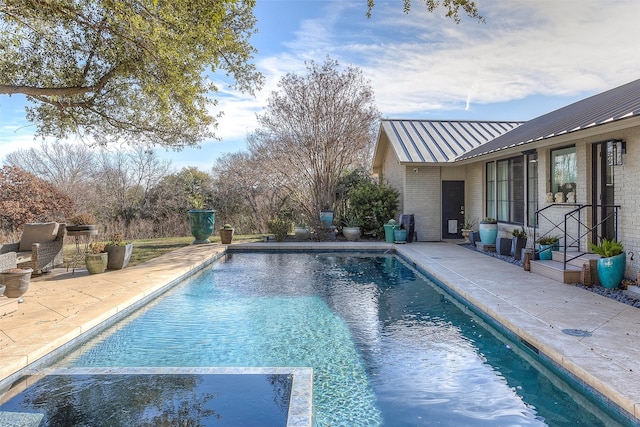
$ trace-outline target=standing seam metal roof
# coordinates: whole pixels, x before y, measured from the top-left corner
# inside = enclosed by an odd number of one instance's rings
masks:
[[[437,163],[452,162],[457,158],[520,126],[523,122],[510,121],[506,122],[465,121],[417,120],[383,120],[381,125],[397,155],[400,162],[417,163]]]
[[[525,144],[589,128],[611,122],[640,115],[640,79],[574,103],[526,122],[522,126],[460,156],[456,160],[463,160],[511,147]]]

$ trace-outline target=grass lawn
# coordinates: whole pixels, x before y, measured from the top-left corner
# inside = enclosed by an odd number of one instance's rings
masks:
[[[191,235],[188,237],[173,237],[150,239],[143,239],[133,240],[134,248],[131,259],[128,265],[133,266],[137,265],[164,254],[185,246],[191,245],[194,239]],[[234,235],[233,242],[256,242],[263,240],[263,235]],[[72,259],[76,251],[75,244],[66,244],[64,247],[64,260]],[[209,237],[212,243],[220,243],[220,238],[218,235]],[[79,264],[84,266],[84,259]]]

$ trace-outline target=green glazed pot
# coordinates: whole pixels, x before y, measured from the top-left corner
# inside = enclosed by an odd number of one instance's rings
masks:
[[[210,243],[209,237],[214,233],[215,211],[207,209],[195,209],[189,211],[190,226],[191,232],[195,239],[192,244]]]

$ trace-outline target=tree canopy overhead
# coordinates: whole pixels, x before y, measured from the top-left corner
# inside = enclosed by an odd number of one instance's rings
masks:
[[[456,23],[460,23],[460,9],[462,9],[466,15],[483,22],[483,18],[479,13],[477,6],[473,0],[419,0],[426,5],[427,9],[430,13],[435,11],[439,7],[444,8],[447,17],[453,19]],[[375,0],[367,0],[367,5],[368,7],[366,15],[370,18],[375,4]],[[405,13],[409,13],[412,6],[412,0],[403,0],[403,9]]]
[[[0,0],[0,95],[24,94],[33,105],[27,108],[27,119],[37,124],[37,135],[64,138],[72,134],[97,144],[125,141],[175,148],[197,145],[202,139],[214,137],[215,120],[206,108],[217,103],[208,96],[218,88],[206,78],[206,71],[224,72],[234,80],[236,89],[250,93],[262,85],[262,77],[251,63],[255,50],[249,42],[256,22],[253,12],[254,0]]]

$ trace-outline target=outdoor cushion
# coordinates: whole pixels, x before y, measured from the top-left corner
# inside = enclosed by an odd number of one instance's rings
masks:
[[[22,263],[31,261],[32,257],[32,251],[27,251],[23,252],[20,252],[16,253],[16,263]]]
[[[55,240],[58,229],[58,222],[51,222],[49,223],[30,223],[24,224],[23,232],[21,238],[18,251],[31,251],[33,243],[40,243],[51,242]]]

